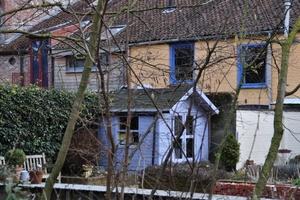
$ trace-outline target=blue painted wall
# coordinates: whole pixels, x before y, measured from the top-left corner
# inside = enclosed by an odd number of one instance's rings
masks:
[[[139,171],[145,168],[153,163],[153,144],[154,126],[145,139],[143,143],[133,156],[128,167],[128,171]],[[148,128],[155,118],[151,116],[139,116],[139,128],[140,138],[145,134]],[[117,150],[114,162],[115,164],[115,170],[121,170],[124,162],[124,150],[125,146],[119,144]],[[119,126],[118,117],[112,117],[112,129],[115,140],[118,144],[119,138],[118,132]],[[101,126],[99,130],[98,137],[105,147],[107,147],[106,132],[106,124],[104,121],[103,126]],[[100,163],[107,169],[108,166],[107,153],[105,153],[105,156],[100,159]],[[129,148],[130,154],[135,147],[135,145],[131,145]]]

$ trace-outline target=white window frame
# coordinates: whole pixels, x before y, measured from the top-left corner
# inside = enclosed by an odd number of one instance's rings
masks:
[[[130,145],[135,145],[139,142],[140,138],[140,119],[138,116],[134,116],[131,120],[130,133],[131,134],[130,141]],[[127,116],[119,116],[118,119],[119,125],[118,132],[118,136],[119,144],[121,145],[125,145],[126,139],[126,130]]]

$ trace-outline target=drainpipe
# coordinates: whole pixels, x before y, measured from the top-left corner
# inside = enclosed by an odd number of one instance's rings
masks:
[[[158,163],[155,163],[155,159],[156,155],[155,156],[156,150],[156,136],[157,132],[156,131],[157,125],[156,121],[153,128],[153,136],[152,140],[153,138],[152,145],[152,159],[151,163],[152,161],[152,166],[154,166],[156,164]]]
[[[284,38],[286,39],[288,36],[289,32],[289,28],[290,14],[291,4],[290,0],[285,0],[284,4],[285,6],[285,17],[284,32]]]
[[[272,108],[271,104],[273,99],[272,98],[272,51],[271,44],[268,44],[267,49],[267,54],[266,67],[267,65],[266,70],[267,86],[268,90],[267,95],[268,93],[268,108],[270,109]],[[268,38],[272,37],[271,36],[271,32],[268,33]]]

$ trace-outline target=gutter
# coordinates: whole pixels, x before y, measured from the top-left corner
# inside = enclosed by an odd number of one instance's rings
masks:
[[[135,46],[139,46],[156,44],[160,44],[171,43],[179,42],[196,41],[205,40],[214,39],[218,37],[218,35],[212,35],[210,36],[203,36],[187,38],[180,38],[165,40],[155,40],[151,41],[139,42],[129,44],[130,47]],[[275,31],[273,30],[265,30],[267,31],[254,32],[248,33],[250,34],[245,34],[246,38],[247,36],[260,35],[268,35],[269,33]],[[234,38],[234,35],[232,34],[230,35],[223,35],[219,38]],[[279,30],[276,32],[283,32],[283,30]]]
[[[28,54],[28,51],[24,50],[16,51],[18,50],[11,50],[7,51],[0,51],[0,55],[11,55],[18,54],[16,55],[23,54]]]

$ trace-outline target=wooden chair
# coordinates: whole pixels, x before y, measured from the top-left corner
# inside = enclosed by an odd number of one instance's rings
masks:
[[[24,163],[24,168],[28,171],[36,170],[40,167],[38,167],[39,165],[42,169],[44,173],[43,175],[43,179],[47,179],[49,177],[50,173],[48,173],[47,168],[52,167],[46,163],[46,160],[45,155],[43,152],[42,154],[34,155],[26,155],[26,161]],[[59,183],[61,183],[61,174],[60,172],[58,178],[57,176],[58,182]]]

